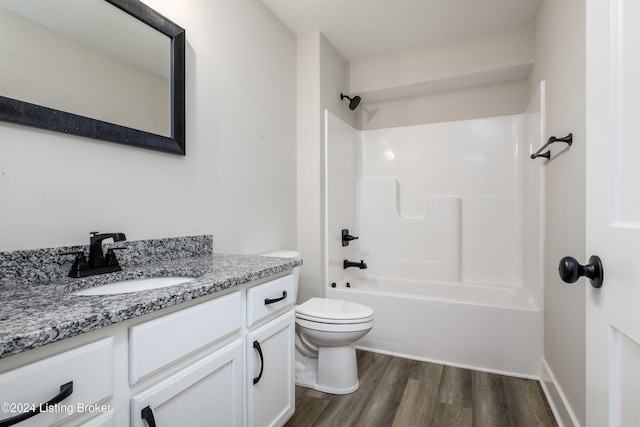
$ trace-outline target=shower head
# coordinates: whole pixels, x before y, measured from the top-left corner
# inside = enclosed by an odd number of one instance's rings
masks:
[[[346,98],[350,100],[349,105],[350,110],[355,110],[359,104],[361,100],[361,97],[359,96],[350,97],[341,93],[340,96],[341,101],[345,98]]]

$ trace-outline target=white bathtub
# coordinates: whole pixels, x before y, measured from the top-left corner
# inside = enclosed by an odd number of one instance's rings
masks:
[[[355,345],[365,350],[485,371],[529,378],[539,378],[543,344],[542,313],[528,289],[481,285],[476,284],[442,283],[374,279],[353,278],[339,283],[335,288],[327,287],[326,297],[356,302],[372,307],[375,313],[373,330]]]

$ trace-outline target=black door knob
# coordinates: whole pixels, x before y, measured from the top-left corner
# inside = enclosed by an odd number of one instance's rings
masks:
[[[577,281],[579,277],[584,276],[590,279],[591,285],[595,288],[601,288],[603,281],[603,268],[602,263],[599,257],[594,255],[590,257],[588,265],[580,265],[576,259],[572,257],[565,257],[560,260],[559,267],[559,274],[562,280],[567,283],[573,283]]]

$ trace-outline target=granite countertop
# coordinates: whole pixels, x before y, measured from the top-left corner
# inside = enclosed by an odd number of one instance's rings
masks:
[[[303,263],[301,259],[207,253],[201,256],[193,256],[123,267],[123,271],[77,279],[65,277],[49,278],[42,280],[32,280],[27,284],[18,280],[2,280],[0,287],[0,359],[12,355],[100,328],[252,281],[286,271]],[[112,295],[88,296],[71,294],[76,290],[122,280],[164,276],[182,276],[195,277],[192,281],[159,289]]]

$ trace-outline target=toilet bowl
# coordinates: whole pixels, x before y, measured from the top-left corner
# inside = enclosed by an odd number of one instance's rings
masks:
[[[367,334],[373,326],[374,311],[370,308],[361,304],[339,300],[322,298],[312,298],[295,307],[296,336],[295,340],[296,354],[295,371],[296,385],[315,389],[323,392],[335,394],[347,394],[356,391],[359,386],[355,342]],[[279,251],[263,255],[278,257],[300,257],[299,253],[292,251]],[[295,288],[297,293],[299,272],[298,268],[294,268]]]
[[[296,360],[296,384],[332,394],[345,394],[357,391],[359,384],[355,347],[354,343],[368,333],[373,326],[373,310],[363,305],[339,300],[319,298],[312,298],[296,307],[296,349],[303,357]]]

